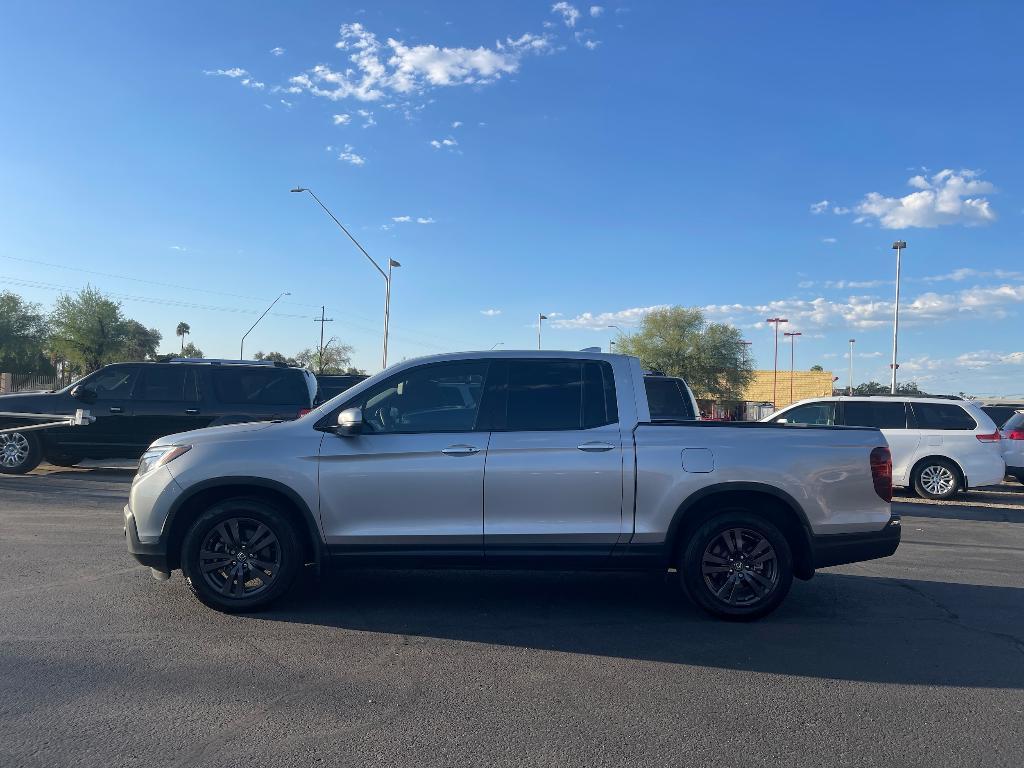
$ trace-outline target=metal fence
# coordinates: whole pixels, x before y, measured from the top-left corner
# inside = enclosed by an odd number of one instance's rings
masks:
[[[20,392],[54,390],[67,385],[71,380],[65,381],[59,374],[43,374],[27,373],[23,374],[13,373],[0,373],[0,393],[5,394]]]

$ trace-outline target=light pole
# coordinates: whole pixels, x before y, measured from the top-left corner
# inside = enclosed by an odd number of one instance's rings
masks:
[[[609,353],[611,354],[616,344],[615,340],[610,340],[609,343]]]
[[[542,349],[541,348],[541,335],[542,321],[548,319],[546,315],[539,313],[538,315],[537,338],[538,350]]]
[[[783,336],[791,338],[791,361],[790,384],[790,404],[794,403],[794,387],[795,365],[795,338],[802,335],[802,332],[785,332]]]
[[[607,328],[612,328],[618,331],[621,337],[626,335],[619,326],[612,324],[608,325],[607,324]],[[614,340],[609,342],[609,353],[611,353],[611,347],[616,343]]]
[[[277,302],[284,296],[292,295],[288,292],[281,293],[259,317],[241,338],[240,347],[240,355],[239,360],[244,360],[244,341],[249,334]]]
[[[390,270],[392,266],[389,262],[389,271],[385,272],[381,267],[333,214],[309,188],[295,187],[289,191],[296,193],[307,192],[356,246],[384,278],[386,282],[386,298],[383,349],[383,367],[387,368],[388,327],[390,294]],[[399,266],[396,261],[393,266]]]
[[[505,343],[499,341],[492,346],[491,349],[492,350],[496,349],[497,347],[502,345]]]
[[[896,288],[894,314],[893,341],[891,385],[891,394],[895,396],[896,392],[898,337],[899,313],[900,278],[901,268],[901,251],[907,247],[906,241],[899,240],[892,243],[892,249],[896,250],[897,254],[896,265]]]
[[[774,324],[775,328],[774,368],[773,381],[773,402],[772,400],[773,409],[776,409],[777,395],[778,350],[778,341],[779,325],[782,323],[787,323],[788,319],[776,317],[771,318],[767,318],[766,322]]]
[[[854,345],[856,340],[853,338],[849,338],[849,372],[848,395],[852,396],[853,391],[854,351]]]

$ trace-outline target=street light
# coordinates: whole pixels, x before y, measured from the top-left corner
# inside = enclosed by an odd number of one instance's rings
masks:
[[[894,314],[893,341],[891,385],[891,394],[896,395],[896,382],[898,365],[897,362],[898,340],[899,308],[900,283],[901,263],[901,251],[907,247],[906,241],[899,240],[892,243],[892,249],[897,251],[896,270],[896,288]]]
[[[849,338],[849,376],[848,395],[852,396],[853,385],[854,355],[854,345],[856,340],[853,338]]]
[[[795,358],[795,338],[802,335],[802,332],[785,332],[783,336],[791,338],[791,364],[790,387],[790,403],[795,402],[794,395]]]
[[[499,341],[492,346],[491,349],[492,350],[496,349],[497,347],[502,345],[505,343]]]
[[[621,337],[626,335],[619,326],[613,324],[609,324],[606,328],[612,328],[618,331]],[[613,340],[609,342],[609,353],[611,353],[611,348],[616,342]]]
[[[538,316],[537,339],[538,347],[537,347],[539,351],[541,348],[541,335],[542,321],[549,318],[545,315],[539,312]]]
[[[368,253],[363,247],[334,215],[310,189],[297,186],[289,191],[296,193],[307,192],[331,218],[337,225],[356,246],[384,278],[386,282],[386,296],[383,353],[383,368],[387,367],[388,330],[390,293],[390,274],[392,266],[401,266],[396,262],[390,263],[394,260],[389,260],[389,268],[387,273],[381,267]]]
[[[766,322],[774,324],[775,328],[774,370],[773,381],[773,399],[772,404],[774,409],[776,408],[777,398],[777,383],[778,361],[778,339],[779,325],[782,323],[788,323],[788,319],[776,317],[771,318],[767,318]]]
[[[239,360],[244,360],[244,341],[249,334],[270,310],[282,297],[292,295],[288,292],[282,292],[259,317],[241,338],[240,347],[240,355]]]

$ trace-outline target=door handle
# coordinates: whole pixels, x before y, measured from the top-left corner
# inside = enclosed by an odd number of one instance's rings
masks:
[[[478,453],[480,449],[476,447],[468,445],[455,445],[442,449],[441,453],[445,455],[458,456],[472,455]]]
[[[198,408],[187,408],[189,409],[185,409],[185,414],[190,415],[196,415],[200,412]]]
[[[615,446],[609,443],[597,441],[583,443],[577,446],[579,450],[587,452],[603,452],[611,450],[615,448]]]
[[[116,406],[111,406],[108,411],[112,414],[119,414],[123,412],[123,408]]]

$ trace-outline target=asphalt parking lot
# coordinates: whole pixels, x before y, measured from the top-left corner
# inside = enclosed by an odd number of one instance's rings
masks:
[[[121,468],[58,469],[44,465],[27,477],[0,476],[0,765],[7,766],[534,766],[675,765],[698,766],[852,766],[1021,765],[1024,742],[1024,486],[1009,484],[943,505],[902,498],[895,507],[904,517],[904,543],[893,558],[823,571],[810,582],[797,582],[782,609],[759,624],[733,625],[712,621],[682,600],[664,580],[646,575],[442,572],[351,573],[322,584],[308,580],[282,606],[255,616],[226,616],[202,608],[178,576],[159,584],[125,552],[120,519],[132,471]]]

